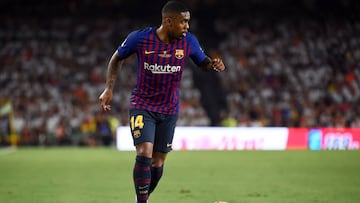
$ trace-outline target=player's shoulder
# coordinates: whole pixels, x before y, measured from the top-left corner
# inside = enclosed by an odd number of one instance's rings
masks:
[[[154,32],[154,28],[152,27],[145,27],[147,28],[138,29],[133,31],[132,34],[135,35],[140,36],[138,37],[145,36],[146,36]]]
[[[188,43],[190,46],[196,46],[200,43],[199,42],[196,36],[193,34],[189,32],[188,32],[185,37],[185,39]]]
[[[185,39],[189,41],[192,41],[197,40],[197,37],[193,34],[189,32],[187,32],[186,35]]]
[[[131,32],[129,34],[126,39],[126,41],[130,44],[136,45],[137,44],[150,36],[150,32],[151,33],[153,32],[151,27],[147,27],[147,28],[138,29]]]
[[[186,38],[191,38],[196,37],[193,33],[189,32],[186,33]]]

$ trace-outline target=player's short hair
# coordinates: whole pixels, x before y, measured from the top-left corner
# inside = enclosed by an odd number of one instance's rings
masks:
[[[190,10],[182,3],[177,1],[176,1],[169,1],[163,6],[162,11],[163,15],[165,13],[177,13],[186,12]]]

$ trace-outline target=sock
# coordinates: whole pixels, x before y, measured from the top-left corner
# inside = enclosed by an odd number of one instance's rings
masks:
[[[148,199],[149,195],[149,190],[151,179],[151,172],[150,168],[151,164],[151,158],[144,157],[142,156],[136,156],[136,160],[133,171],[133,178],[137,199],[137,203],[146,203]]]
[[[155,167],[151,167],[151,182],[149,190],[149,194],[154,191],[154,190],[163,174],[163,164],[162,166],[157,168]]]

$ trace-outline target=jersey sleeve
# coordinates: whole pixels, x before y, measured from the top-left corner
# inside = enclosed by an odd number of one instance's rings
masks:
[[[136,52],[137,48],[137,45],[139,40],[138,31],[134,31],[130,33],[123,42],[117,49],[120,59],[128,58],[127,57]]]
[[[205,59],[207,57],[200,45],[198,40],[197,39],[194,35],[190,35],[189,37],[190,47],[190,56],[192,60],[193,60],[196,65],[200,65]]]

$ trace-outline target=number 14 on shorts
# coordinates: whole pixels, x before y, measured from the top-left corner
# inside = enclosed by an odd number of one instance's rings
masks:
[[[136,116],[131,116],[130,121],[130,126],[132,131],[134,131],[136,127],[137,128],[142,129],[144,127],[143,116],[144,115],[134,115]]]

